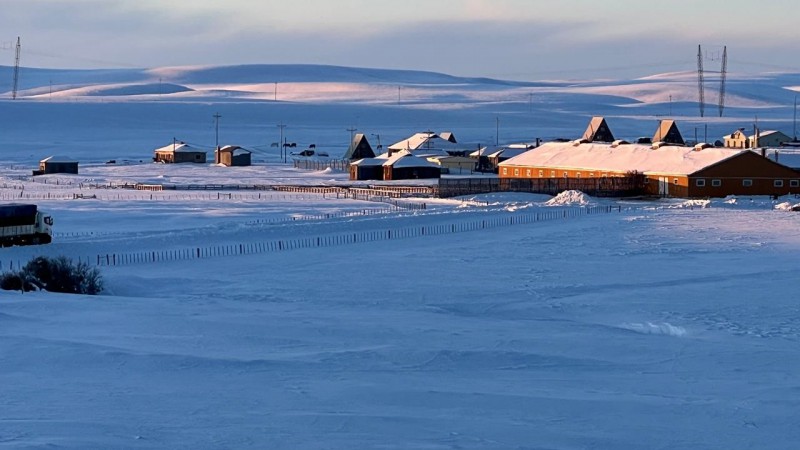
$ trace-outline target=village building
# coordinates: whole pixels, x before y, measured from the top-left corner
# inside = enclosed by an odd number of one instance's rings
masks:
[[[481,170],[492,171],[496,171],[499,164],[504,161],[517,156],[536,147],[534,144],[511,144],[511,145],[494,148],[488,148],[484,147],[469,154],[470,157],[480,161],[478,163]]]
[[[78,174],[79,165],[78,161],[66,156],[54,155],[40,161],[38,170],[33,171],[33,175],[52,174]]]
[[[154,161],[165,163],[206,163],[207,155],[206,151],[197,149],[183,142],[176,141],[171,144],[154,150]]]
[[[744,128],[740,128],[729,135],[724,136],[724,146],[730,148],[774,148],[781,147],[788,143],[792,143],[792,138],[784,133],[780,131],[775,130],[759,131],[755,134],[747,136]]]
[[[367,158],[374,158],[375,154],[365,135],[360,133],[354,135],[354,137],[343,159],[352,161]]]
[[[730,195],[785,195],[791,193],[800,193],[800,173],[750,150],[707,148],[700,150],[694,148],[669,145],[657,147],[635,144],[613,146],[608,144],[590,143],[547,143],[499,165],[500,180],[541,180],[562,178],[566,180],[575,180],[575,186],[600,186],[613,178],[642,177],[642,194],[691,198],[724,197]],[[664,130],[664,136],[668,136],[670,129]]]
[[[434,156],[426,158],[427,160],[439,166],[441,170],[441,173],[448,174],[470,174],[474,172],[476,168],[476,160],[472,158],[463,156]]]
[[[252,162],[251,158],[252,152],[235,145],[226,145],[215,150],[215,164],[219,164],[227,166],[250,166]]]
[[[448,132],[444,136],[428,131],[429,132],[417,133],[406,139],[389,146],[388,149],[395,152],[404,150],[421,157],[426,156],[445,156],[457,153],[462,153],[463,151],[455,140],[453,134]]]
[[[740,128],[729,135],[724,136],[724,146],[727,148],[736,148],[740,149],[751,148],[750,140],[746,134],[744,128]]]
[[[366,158],[350,163],[350,180],[382,180],[386,181],[395,180],[440,178],[442,172],[440,166],[421,157],[416,156],[407,151],[386,153],[374,158]]]
[[[771,147],[781,147],[786,143],[792,141],[791,137],[780,131],[774,130],[770,130],[766,131],[760,131],[756,134],[749,137],[750,148]]]

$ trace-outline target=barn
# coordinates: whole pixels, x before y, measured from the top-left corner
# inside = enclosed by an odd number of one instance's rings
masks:
[[[219,164],[227,166],[251,166],[251,152],[238,146],[232,145],[226,145],[215,150],[215,164]]]
[[[207,155],[206,151],[195,148],[183,142],[176,141],[171,144],[154,150],[154,161],[165,163],[206,163]]]
[[[797,171],[764,157],[751,150],[670,146],[647,146],[638,144],[614,145],[595,143],[557,143],[553,141],[500,164],[499,175],[501,179],[548,179],[560,178],[579,181],[585,185],[600,184],[612,177],[629,177],[633,174],[640,174],[644,180],[642,194],[691,198],[722,197],[730,195],[783,195],[800,192],[800,175]]]
[[[51,156],[40,161],[39,166],[39,170],[33,172],[33,175],[50,174],[78,174],[78,169],[79,165],[77,160],[64,156]]]

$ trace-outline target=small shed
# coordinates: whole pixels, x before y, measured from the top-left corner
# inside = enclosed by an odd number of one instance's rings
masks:
[[[426,158],[429,161],[441,167],[443,173],[458,174],[464,174],[462,173],[470,174],[474,172],[476,168],[476,160],[470,157],[456,156],[435,156]]]
[[[154,161],[166,163],[206,163],[207,157],[206,151],[195,148],[183,142],[176,141],[171,144],[154,150]]]
[[[347,160],[357,160],[367,158],[374,158],[375,156],[374,152],[365,135],[361,133],[357,133],[354,137],[344,157]]]
[[[226,145],[215,150],[215,164],[221,164],[227,166],[251,166],[251,152],[238,146],[232,145]]]
[[[39,170],[33,172],[34,175],[66,173],[67,174],[78,174],[78,161],[68,157],[62,156],[51,156],[40,161],[39,166]]]

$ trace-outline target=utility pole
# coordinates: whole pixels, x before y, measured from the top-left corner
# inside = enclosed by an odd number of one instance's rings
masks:
[[[375,136],[377,140],[377,145],[376,149],[381,150],[382,148],[381,142],[380,139],[380,135],[378,134],[372,134],[372,136]]]
[[[280,129],[280,139],[279,143],[281,154],[281,159],[284,163],[286,161],[285,152],[285,148],[284,137],[283,138],[284,129],[288,126],[282,123],[281,123],[276,126]]]
[[[499,117],[496,117],[496,146],[499,147]]]
[[[219,149],[219,120],[222,116],[218,113],[215,113],[213,116],[215,120],[215,128],[216,144],[216,148]]]
[[[350,132],[350,142],[352,143],[354,138],[354,134],[356,130],[357,132],[357,128],[353,127],[351,127],[345,130]]]
[[[797,139],[797,96],[795,96],[794,105],[794,109],[793,130],[793,139],[796,143]]]
[[[15,64],[13,74],[12,100],[16,99],[17,95],[18,87],[19,69],[20,61],[20,54],[21,50],[20,37],[17,38],[15,61]]]
[[[274,85],[274,101],[278,101],[277,100],[278,82],[275,82]]]

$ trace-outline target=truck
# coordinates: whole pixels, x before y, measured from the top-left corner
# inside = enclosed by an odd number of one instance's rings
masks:
[[[46,244],[52,242],[52,231],[53,219],[51,215],[38,209],[37,205],[31,204],[0,204],[0,245],[7,247],[15,245],[33,245]]]

